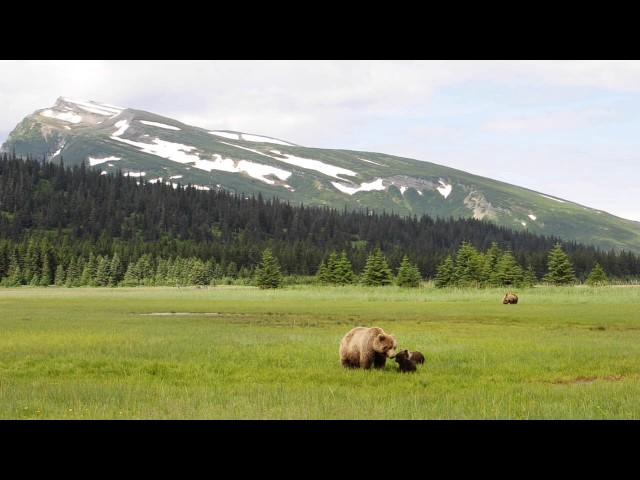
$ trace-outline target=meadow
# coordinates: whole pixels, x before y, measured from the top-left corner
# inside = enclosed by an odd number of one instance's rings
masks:
[[[0,289],[0,419],[636,419],[640,418],[640,286],[581,287],[538,287],[518,290],[519,305],[502,305],[503,289],[470,290],[425,288],[421,289],[293,286],[273,291],[242,286],[219,286],[207,288],[29,288]],[[345,370],[340,364],[338,353],[339,340],[352,326],[379,326],[395,336],[400,347],[423,352],[427,362],[414,374],[399,374],[397,364],[390,360],[384,370]]]

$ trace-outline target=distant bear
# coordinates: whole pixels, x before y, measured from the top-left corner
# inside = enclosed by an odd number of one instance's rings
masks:
[[[395,356],[395,360],[399,365],[400,372],[405,373],[410,372],[414,372],[417,370],[416,363],[410,359],[410,356],[407,350],[405,350],[400,352]]]
[[[507,293],[504,298],[503,300],[503,304],[517,304],[518,302],[518,296],[512,293]]]
[[[342,365],[349,368],[359,368],[370,369],[372,365],[375,368],[384,368],[387,358],[394,358],[396,354],[397,342],[393,336],[385,333],[383,329],[376,327],[356,327],[349,331],[341,340],[339,353]]]
[[[425,358],[421,352],[416,351],[414,352],[409,352],[409,359],[417,364],[424,364],[425,360]]]

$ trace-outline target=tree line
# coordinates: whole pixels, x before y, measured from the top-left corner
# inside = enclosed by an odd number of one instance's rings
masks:
[[[277,260],[283,275],[314,276],[331,262],[348,260],[354,275],[360,276],[367,267],[369,256],[378,250],[385,257],[388,267],[396,273],[406,256],[421,278],[435,278],[440,265],[450,256],[455,256],[463,241],[479,251],[491,250],[493,242],[503,251],[509,251],[516,262],[539,279],[547,273],[547,253],[558,242],[570,258],[577,278],[584,281],[597,263],[610,278],[627,279],[640,276],[640,257],[630,252],[603,251],[595,247],[507,229],[484,221],[423,216],[403,217],[393,213],[314,207],[217,190],[201,191],[187,185],[176,188],[120,175],[104,175],[83,165],[67,167],[62,159],[54,163],[2,154],[0,158],[0,282],[5,285],[25,284],[106,285],[142,284],[169,285],[201,284],[227,280],[244,281],[254,278],[263,253],[268,247]]]
[[[575,268],[570,258],[564,251],[561,244],[557,243],[548,254],[547,270],[544,276],[539,279],[532,264],[526,266],[519,263],[511,251],[504,251],[494,242],[488,250],[484,252],[479,251],[467,242],[463,242],[455,256],[448,255],[439,266],[434,280],[436,287],[497,287],[501,286],[516,287],[522,287],[531,286],[541,282],[552,285],[566,285],[573,284],[579,281],[575,274]],[[602,285],[608,283],[609,279],[600,264],[596,263],[586,279],[587,283],[591,285]]]

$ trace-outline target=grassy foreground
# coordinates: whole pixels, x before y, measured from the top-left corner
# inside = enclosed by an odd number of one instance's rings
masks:
[[[503,290],[454,290],[347,287],[297,287],[265,292],[251,287],[216,287],[207,289],[145,288],[93,289],[22,288],[0,290],[0,418],[7,419],[415,419],[640,418],[640,287],[579,287],[519,289],[520,305],[501,305]],[[384,371],[344,370],[339,363],[338,342],[349,329],[357,325],[378,326],[395,335],[401,347],[423,351],[428,361],[414,374],[398,374],[396,363],[388,363]],[[193,315],[144,315],[188,311]]]

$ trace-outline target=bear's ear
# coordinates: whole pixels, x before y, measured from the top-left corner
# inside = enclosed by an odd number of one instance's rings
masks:
[[[378,337],[380,341],[384,341],[386,338],[384,334],[379,334],[379,336]]]

